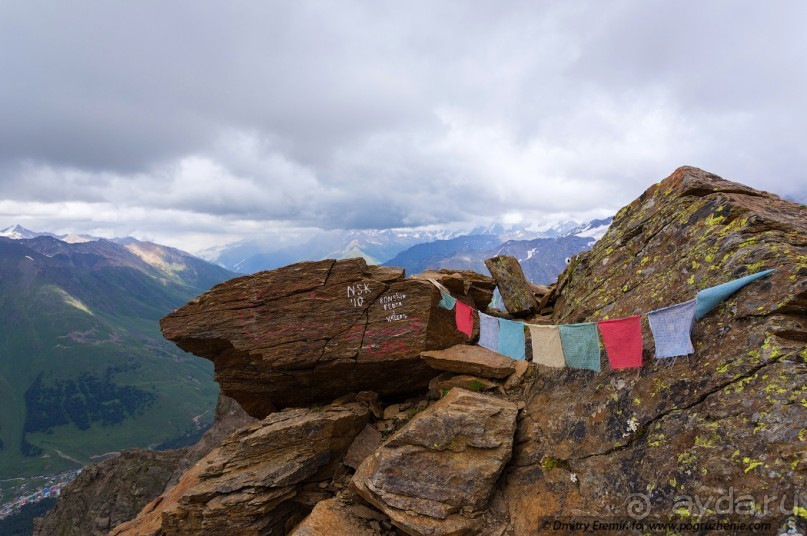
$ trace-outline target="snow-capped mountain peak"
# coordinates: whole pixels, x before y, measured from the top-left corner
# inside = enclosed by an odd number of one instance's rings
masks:
[[[96,241],[101,238],[87,235],[72,233],[62,235],[58,235],[48,232],[38,232],[32,231],[23,227],[18,224],[16,224],[0,231],[0,236],[16,240],[32,239],[37,237],[46,236],[58,239],[64,242],[72,244]]]
[[[0,231],[0,236],[16,240],[25,239],[35,238],[44,234],[45,233],[37,233],[27,229],[17,224],[14,225]]]
[[[601,239],[609,229],[614,218],[610,217],[603,219],[596,219],[579,226],[569,231],[565,236],[575,236],[587,238],[593,238],[597,240]]]

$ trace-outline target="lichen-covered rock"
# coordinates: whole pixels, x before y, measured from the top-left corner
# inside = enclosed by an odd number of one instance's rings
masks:
[[[485,265],[491,273],[497,284],[507,311],[514,316],[525,316],[536,310],[538,305],[533,294],[531,286],[528,282],[518,261],[513,256],[501,255],[485,260]]]
[[[36,520],[34,535],[39,536],[59,535],[66,536],[100,536],[108,534],[110,529],[135,517],[145,505],[152,501],[177,481],[184,472],[219,444],[230,433],[254,421],[230,398],[220,395],[217,404],[214,424],[195,445],[186,448],[162,451],[130,450],[96,464],[85,467],[77,478],[64,489],[54,509],[41,519]]]
[[[212,360],[223,392],[237,400],[250,415],[261,418],[278,408],[326,402],[352,391],[372,390],[383,395],[408,393],[426,387],[432,375],[430,369],[419,358],[420,351],[446,347],[464,340],[464,336],[456,330],[453,312],[437,307],[440,293],[431,283],[404,278],[403,269],[368,266],[362,258],[301,263],[231,280],[221,284],[165,317],[161,322],[164,335],[185,350]]]
[[[305,509],[293,501],[304,483],[329,479],[355,437],[369,419],[369,410],[361,404],[352,403],[318,409],[290,409],[272,414],[262,421],[244,428],[227,437],[224,442],[189,470],[176,485],[144,508],[135,519],[117,527],[110,534],[116,536],[252,534],[285,534],[288,528],[285,524],[296,516],[302,517]]]
[[[410,534],[455,535],[475,533],[481,529],[479,517],[485,510],[497,479],[511,455],[518,410],[513,403],[486,395],[455,388],[439,401],[417,415],[403,428],[390,437],[372,456],[366,459],[354,476],[351,485],[362,497],[387,514],[398,527]]]
[[[776,268],[774,275],[749,285],[693,326],[694,356],[672,360],[653,360],[653,340],[645,324],[644,365],[640,372],[612,371],[606,366],[602,374],[568,370],[542,371],[534,384],[518,434],[518,443],[505,489],[516,534],[528,534],[547,515],[626,516],[631,494],[641,494],[653,518],[675,518],[686,513],[675,506],[677,496],[713,502],[730,494],[755,497],[757,519],[780,523],[783,516],[778,505],[763,508],[763,500],[774,496],[792,507],[794,493],[807,488],[807,319],[807,208],[691,168],[681,168],[619,212],[606,236],[590,251],[577,256],[559,278],[553,322],[566,323],[624,317],[693,299],[698,290],[764,269]]]

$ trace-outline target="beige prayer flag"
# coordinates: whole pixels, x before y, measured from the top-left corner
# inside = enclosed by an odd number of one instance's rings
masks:
[[[535,363],[550,367],[559,368],[565,367],[565,363],[559,330],[557,326],[526,324],[530,331],[533,356],[531,360]]]

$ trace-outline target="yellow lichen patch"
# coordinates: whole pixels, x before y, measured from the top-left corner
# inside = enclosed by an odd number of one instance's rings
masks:
[[[694,465],[697,459],[696,455],[690,452],[684,452],[678,456],[677,460],[679,467],[684,470]]]
[[[666,438],[664,434],[658,434],[652,441],[648,441],[648,446],[653,447],[653,448],[657,447],[665,442]]]
[[[711,438],[706,438],[702,436],[696,436],[695,441],[695,445],[700,447],[707,448],[715,448],[715,439]]]
[[[725,216],[715,216],[714,214],[710,214],[704,221],[708,227],[713,227],[720,224],[726,220]]]
[[[763,465],[763,462],[758,460],[754,460],[748,457],[744,457],[743,461],[747,466],[744,470],[745,474],[757,467]]]
[[[732,390],[734,394],[740,393],[745,389],[743,388],[755,378],[751,377],[747,377],[725,387],[723,391],[727,394],[732,394]]]

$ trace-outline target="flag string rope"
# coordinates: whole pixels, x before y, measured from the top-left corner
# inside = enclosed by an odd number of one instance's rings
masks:
[[[612,369],[638,368],[642,366],[642,339],[641,316],[647,317],[654,343],[656,360],[690,355],[695,352],[691,339],[691,331],[696,320],[700,320],[723,301],[748,284],[772,273],[772,268],[699,291],[694,299],[681,303],[628,317],[574,324],[540,325],[505,319],[486,314],[454,298],[448,289],[433,278],[428,279],[441,293],[440,307],[450,310],[454,308],[456,327],[470,339],[473,334],[473,312],[479,317],[480,334],[479,345],[512,358],[524,360],[526,348],[525,327],[529,330],[533,351],[532,362],[556,368],[565,367],[600,372],[600,335]]]

